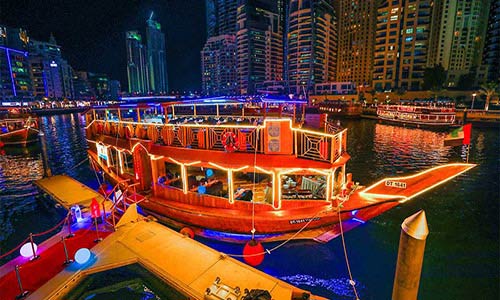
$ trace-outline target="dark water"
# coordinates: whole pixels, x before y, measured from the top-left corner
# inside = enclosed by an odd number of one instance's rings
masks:
[[[350,266],[361,299],[390,299],[397,256],[401,221],[421,209],[425,210],[430,232],[427,242],[418,299],[499,299],[500,265],[499,231],[500,223],[500,130],[473,128],[470,161],[478,164],[477,167],[439,187],[393,209],[349,232],[345,236]],[[412,173],[441,163],[465,161],[466,155],[464,147],[443,147],[444,133],[379,124],[371,120],[343,121],[343,125],[349,128],[348,149],[352,157],[347,166],[356,181],[368,185],[384,177]],[[0,156],[0,254],[20,243],[31,232],[40,232],[55,225],[62,217],[55,208],[43,205],[35,196],[36,190],[30,181],[42,177],[43,171],[39,145],[21,150],[5,149],[6,153]],[[307,290],[331,299],[355,299],[349,280],[340,237],[326,244],[310,242],[291,242],[267,255],[259,269]],[[83,119],[76,114],[42,118],[42,130],[46,133],[51,168],[54,174],[65,173],[95,188],[97,184],[96,176],[86,162],[79,164],[86,159]],[[227,253],[241,253],[243,246],[200,240],[205,243]],[[269,249],[278,244],[264,244]]]

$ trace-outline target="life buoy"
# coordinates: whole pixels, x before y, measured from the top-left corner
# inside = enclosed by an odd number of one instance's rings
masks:
[[[238,150],[239,142],[235,133],[230,131],[226,131],[228,132],[225,132],[222,138],[222,142],[225,150],[229,152],[233,152],[236,150]]]

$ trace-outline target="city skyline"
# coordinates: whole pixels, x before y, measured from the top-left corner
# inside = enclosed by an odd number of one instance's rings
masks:
[[[24,28],[33,40],[48,41],[52,33],[62,49],[63,56],[75,70],[107,74],[110,78],[119,80],[123,90],[127,90],[127,71],[125,37],[125,32],[137,29],[145,31],[145,22],[153,11],[165,34],[166,44],[176,46],[167,48],[168,84],[170,90],[179,91],[201,90],[201,69],[199,56],[206,38],[205,5],[204,1],[191,0],[181,1],[94,1],[87,1],[83,4],[66,2],[50,5],[36,1],[26,1],[22,3],[11,0],[4,0],[0,6],[0,18],[2,24],[14,28]]]

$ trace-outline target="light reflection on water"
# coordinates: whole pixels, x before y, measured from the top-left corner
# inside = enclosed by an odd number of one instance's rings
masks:
[[[362,299],[390,299],[398,248],[401,221],[422,208],[426,211],[430,232],[427,242],[419,294],[419,299],[499,299],[499,257],[500,133],[497,129],[485,129],[473,128],[470,161],[479,164],[476,168],[439,187],[389,211],[346,234],[346,240],[352,272]],[[426,169],[437,164],[466,161],[466,147],[446,147],[442,144],[446,133],[380,124],[371,120],[342,121],[342,125],[348,128],[348,149],[351,159],[347,165],[348,172],[352,172],[354,180],[366,185],[388,176],[399,176]],[[35,146],[15,153],[8,152],[0,158],[0,247],[2,252],[16,245],[26,237],[29,232],[39,232],[51,227],[59,221],[60,217],[52,207],[48,208],[34,197],[24,195],[36,191],[30,181],[42,177],[42,165],[39,146]],[[311,242],[292,242],[268,255],[259,269],[291,283],[295,282],[303,288],[331,299],[353,299],[349,289],[341,239],[336,239],[324,245]],[[65,173],[93,187],[97,187],[95,176],[86,163],[74,167],[87,157],[83,118],[75,114],[43,118],[41,123],[42,129],[46,134],[50,164],[54,174]],[[204,243],[226,253],[241,253],[243,246],[198,239]],[[264,245],[269,249],[277,244]],[[23,176],[18,176],[17,170],[21,170]]]

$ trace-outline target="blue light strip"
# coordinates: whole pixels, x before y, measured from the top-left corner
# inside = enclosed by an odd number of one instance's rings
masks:
[[[15,49],[2,46],[0,46],[0,49],[3,49],[7,51],[10,51],[22,54],[25,56],[28,56],[28,52],[24,51],[18,50]]]
[[[13,92],[14,96],[17,96],[17,94],[14,79],[12,71],[11,61],[9,51],[12,50],[8,48],[4,48],[6,53],[9,69],[12,85]]]

